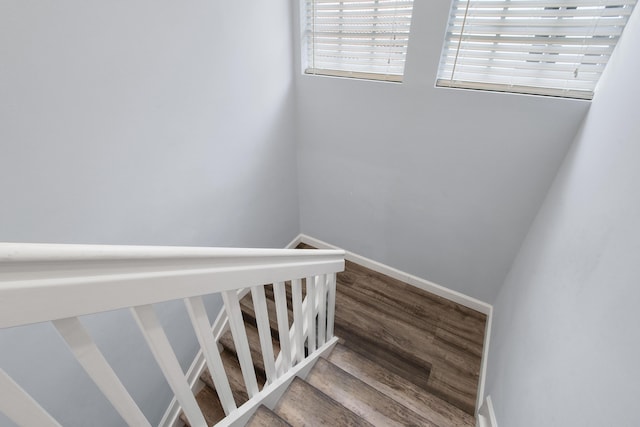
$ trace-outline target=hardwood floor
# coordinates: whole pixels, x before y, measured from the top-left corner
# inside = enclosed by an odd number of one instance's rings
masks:
[[[345,271],[338,274],[337,287],[335,331],[344,346],[372,360],[399,376],[470,414],[474,414],[481,362],[486,316],[478,312],[351,262],[347,261]],[[300,244],[298,248],[312,249],[309,245]]]
[[[326,358],[318,360],[305,380],[296,377],[273,410],[261,406],[249,422],[249,426],[306,426],[327,425],[340,426],[357,425],[394,426],[412,425],[443,427],[475,426],[475,404],[480,370],[486,319],[485,315],[353,263],[347,261],[345,271],[337,275],[337,291],[335,317],[335,334],[341,341]],[[221,355],[236,404],[241,406],[248,398],[231,335],[228,331],[218,342],[224,349]],[[250,293],[240,301],[252,358],[261,390],[266,380],[252,300]],[[196,397],[210,426],[225,417],[215,393],[210,376],[206,370],[200,378],[206,385]],[[274,354],[280,351],[272,285],[265,285]],[[286,283],[290,326],[293,319],[291,311],[291,286]],[[312,248],[301,244],[300,248]]]

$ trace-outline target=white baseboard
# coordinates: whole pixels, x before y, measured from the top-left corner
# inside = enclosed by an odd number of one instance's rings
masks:
[[[490,314],[492,306],[487,303],[453,290],[399,270],[381,263],[346,250],[345,259],[375,271],[386,275],[426,291],[462,305],[487,315]],[[342,249],[328,243],[304,234],[301,234],[295,239],[296,245],[301,242],[305,243],[320,249]]]
[[[491,396],[487,396],[487,397],[480,409],[478,416],[478,427],[498,427],[498,426],[491,398]]]
[[[482,400],[484,393],[493,308],[492,305],[458,292],[362,256],[345,250],[345,259],[352,262],[416,287],[487,315],[487,321],[483,349],[482,363],[479,383],[477,407],[482,411],[486,405],[488,413],[478,413],[478,422],[480,427],[497,427],[489,395],[484,402]],[[302,242],[320,249],[343,249],[305,234],[299,234],[284,248],[288,249],[294,248]],[[181,427],[183,423],[179,420],[180,406],[174,397],[159,425],[163,427]],[[204,369],[205,362],[203,355],[199,351],[187,374],[187,378],[194,391],[199,385],[199,376]],[[225,325],[221,318],[217,318],[212,329],[217,338],[223,332]],[[485,419],[494,423],[487,425]]]
[[[483,402],[490,341],[493,309],[492,305],[461,293],[378,262],[345,250],[345,259],[413,286],[475,310],[486,315],[487,319],[483,346],[483,350],[476,408],[480,408]],[[318,239],[304,234],[300,234],[291,242],[289,247],[295,247],[300,243],[304,243],[320,249],[343,249]]]

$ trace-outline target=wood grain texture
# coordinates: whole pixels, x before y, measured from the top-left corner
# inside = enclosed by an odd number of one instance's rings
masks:
[[[225,350],[221,353],[221,357],[234,398],[235,402],[238,407],[247,402],[249,398],[246,389],[242,375],[240,366],[236,356],[228,351]],[[203,382],[213,389],[215,388],[209,371],[206,368],[200,378]],[[256,370],[257,381],[261,390],[266,381],[266,378],[263,372],[257,371]]]
[[[209,427],[217,423],[226,416],[215,391],[208,386],[205,386],[200,390],[196,396],[196,400],[204,416],[206,422]],[[190,426],[185,414],[181,412],[180,419],[186,426]]]
[[[275,407],[274,412],[291,425],[296,427],[317,426],[372,426],[372,425],[334,400],[299,378],[295,378],[283,396]]]
[[[351,262],[347,261],[344,272],[337,274],[337,289],[335,331],[344,346],[366,357],[399,376],[470,414],[474,414],[480,372],[486,315]],[[300,244],[297,248],[314,249],[308,245]]]
[[[258,370],[263,377],[265,372],[264,365],[264,361],[262,355],[259,336],[257,328],[254,323],[250,323],[245,320],[245,327],[252,360],[257,374]],[[226,332],[220,339],[219,342],[224,348],[224,349],[237,356],[235,345],[230,332]],[[277,341],[273,341],[274,352],[275,358],[279,354],[280,348]],[[262,388],[263,384],[259,384],[259,388]]]
[[[254,414],[246,425],[246,427],[291,427],[291,425],[285,421],[272,411],[263,405],[260,405]]]
[[[364,419],[374,425],[379,426],[393,426],[397,427],[410,426],[439,427],[438,426],[395,400],[390,398],[376,389],[324,359],[319,359],[305,380],[310,384]]]
[[[402,377],[394,374],[370,359],[350,350],[345,346],[338,344],[327,359],[333,364],[384,394],[424,417],[439,427],[471,427],[476,425],[472,416],[451,404],[435,396]]]

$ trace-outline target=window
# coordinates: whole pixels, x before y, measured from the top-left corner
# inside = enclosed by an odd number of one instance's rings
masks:
[[[346,77],[394,81],[402,81],[407,50],[413,5],[413,0],[305,0],[306,12],[305,35],[306,73]]]
[[[596,85],[631,13],[636,0],[453,0],[452,8],[438,75],[436,86],[491,90],[586,99],[591,99]]]

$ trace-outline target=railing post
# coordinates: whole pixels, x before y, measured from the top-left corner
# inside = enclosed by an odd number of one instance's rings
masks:
[[[335,310],[336,300],[336,273],[332,273],[328,275],[328,279],[327,283],[328,288],[327,299],[328,297],[327,308],[327,339],[331,339],[334,335]]]
[[[294,279],[292,282],[292,300],[294,320],[294,329],[295,357],[296,363],[300,363],[304,358],[304,334],[303,330],[304,320],[302,309],[302,298],[301,279]]]
[[[306,284],[307,290],[306,294],[307,306],[306,304],[308,322],[307,331],[308,342],[307,345],[310,354],[316,350],[316,311],[315,296],[316,292],[315,281],[315,277],[306,277]]]
[[[259,392],[255,371],[253,364],[241,310],[236,291],[226,291],[222,293],[225,309],[229,317],[229,324],[236,349],[244,380],[248,395],[251,398]]]

